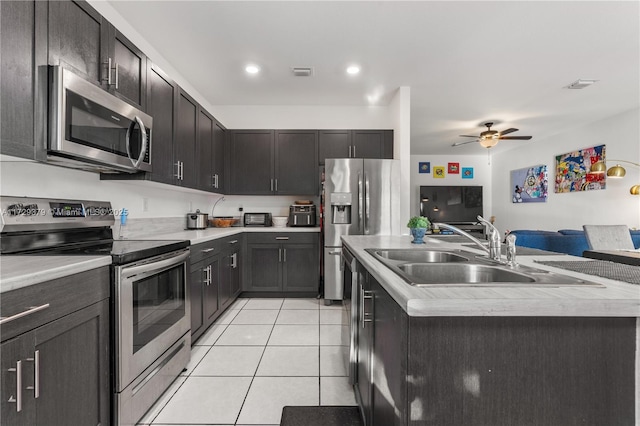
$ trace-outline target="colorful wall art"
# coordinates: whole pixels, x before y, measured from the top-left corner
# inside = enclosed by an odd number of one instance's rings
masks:
[[[556,156],[555,193],[562,193],[592,190],[605,189],[606,185],[606,179],[605,174],[590,173],[590,169],[592,164],[599,161],[605,161],[605,145],[600,145]]]
[[[433,169],[433,177],[436,178],[444,178],[445,176],[445,167],[443,166],[434,166]]]
[[[460,172],[460,167],[459,163],[448,163],[448,174],[459,174]]]
[[[464,167],[460,170],[462,170],[462,179],[473,179],[474,175],[474,171],[472,167]]]
[[[530,167],[511,171],[511,177],[512,203],[546,202],[548,194],[548,174],[546,165],[538,165]]]
[[[431,172],[430,168],[430,162],[419,162],[419,173],[429,173]]]

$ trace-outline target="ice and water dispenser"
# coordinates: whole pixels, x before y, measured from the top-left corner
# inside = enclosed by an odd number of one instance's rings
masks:
[[[332,193],[330,197],[331,213],[331,224],[351,224],[352,195],[351,193]]]

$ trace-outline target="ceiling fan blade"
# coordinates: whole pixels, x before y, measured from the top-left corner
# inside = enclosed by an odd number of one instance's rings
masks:
[[[468,137],[477,138],[480,136],[476,135],[458,135],[461,137]]]
[[[532,139],[532,136],[508,136],[506,137],[501,137],[498,139],[503,140],[528,140]]]
[[[474,140],[472,141],[456,142],[451,145],[453,147],[462,145],[472,143],[478,142],[478,140]]]
[[[510,128],[500,132],[499,131],[500,135],[504,135],[518,131],[519,129],[514,128]]]

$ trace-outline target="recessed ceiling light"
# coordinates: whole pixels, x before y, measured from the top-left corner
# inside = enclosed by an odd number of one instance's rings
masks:
[[[260,68],[258,66],[254,65],[249,65],[245,67],[245,71],[250,74],[257,74],[260,70]]]
[[[351,75],[355,75],[359,73],[360,72],[360,68],[358,66],[352,65],[347,68],[346,72]]]

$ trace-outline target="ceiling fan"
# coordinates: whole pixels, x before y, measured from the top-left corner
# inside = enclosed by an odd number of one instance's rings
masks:
[[[519,130],[515,128],[510,128],[501,132],[491,129],[494,123],[492,122],[483,123],[487,127],[486,131],[481,132],[479,136],[465,135],[459,135],[462,137],[468,137],[475,138],[475,140],[453,143],[452,146],[458,146],[470,143],[479,142],[482,147],[489,148],[495,146],[499,140],[528,140],[532,139],[532,136],[504,136]]]

